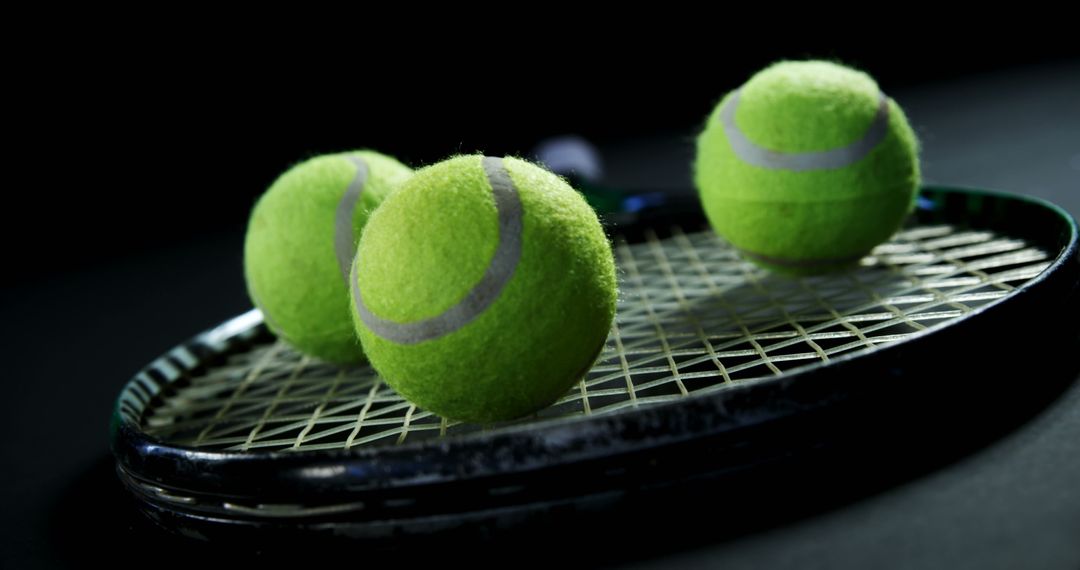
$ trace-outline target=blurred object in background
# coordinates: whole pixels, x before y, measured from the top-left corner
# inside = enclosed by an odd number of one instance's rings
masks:
[[[604,166],[598,150],[592,143],[577,135],[566,135],[541,141],[531,155],[539,162],[557,174],[565,177],[573,187],[583,194],[591,206],[596,210],[605,226],[632,225],[645,219],[654,219],[658,216],[674,219],[700,209],[696,195],[684,188],[674,192],[667,192],[627,185],[618,187],[608,186],[603,183]]]
[[[553,172],[565,177],[572,182],[584,182],[599,183],[603,178],[603,168],[598,150],[592,143],[577,135],[565,135],[545,139],[537,145],[532,154],[535,160]]]

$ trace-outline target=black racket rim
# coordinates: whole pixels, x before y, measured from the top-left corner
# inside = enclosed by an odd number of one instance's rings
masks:
[[[937,326],[869,353],[852,353],[775,377],[747,381],[718,392],[614,414],[548,421],[434,440],[326,451],[268,452],[209,451],[175,445],[147,436],[132,419],[135,412],[119,399],[111,420],[111,444],[121,476],[130,487],[145,486],[167,494],[171,488],[210,498],[216,506],[225,499],[287,502],[302,497],[306,503],[342,503],[363,496],[382,497],[364,507],[370,511],[375,502],[392,505],[395,497],[428,495],[432,500],[491,507],[509,502],[552,500],[552,492],[586,495],[625,484],[627,472],[649,471],[660,450],[677,450],[700,443],[709,445],[708,470],[738,470],[788,453],[795,443],[808,448],[820,444],[817,434],[837,428],[837,414],[823,413],[903,391],[908,378],[931,377],[948,380],[935,388],[935,398],[958,394],[987,379],[965,378],[965,369],[951,363],[955,354],[982,353],[1001,343],[996,332],[1033,319],[1048,307],[1074,307],[1080,281],[1080,248],[1076,221],[1059,206],[1034,198],[987,190],[924,186],[917,218],[924,222],[963,220],[968,227],[1013,231],[1048,249],[1055,258],[1050,267],[1003,299],[976,309],[946,326]],[[181,345],[199,360],[193,365],[167,353],[129,382],[144,408],[171,383],[228,353],[270,340],[269,333],[261,326],[239,332],[224,349],[208,345],[205,333]],[[1048,335],[1075,330],[1076,322],[1062,318],[1041,328]],[[703,466],[683,456],[672,469],[690,472]],[[792,442],[791,420],[824,429],[807,429]],[[664,213],[643,213],[639,225],[665,219]],[[551,491],[567,480],[586,482],[568,491]],[[438,499],[443,485],[454,484],[454,497]],[[492,488],[522,488],[493,495]],[[172,505],[183,513],[186,503],[181,500]],[[315,512],[317,517],[340,515]]]

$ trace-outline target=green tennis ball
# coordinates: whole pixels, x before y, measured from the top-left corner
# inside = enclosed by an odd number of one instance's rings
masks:
[[[611,247],[594,211],[577,192],[556,175],[521,159],[459,156],[420,170],[372,215],[358,246],[351,282],[355,324],[366,354],[383,379],[402,396],[421,407],[446,418],[483,423],[525,416],[553,403],[587,372],[605,343],[616,308],[616,277]]]
[[[256,306],[261,309],[268,327],[276,334],[301,352],[333,363],[348,364],[363,361],[363,354],[351,322],[347,281],[357,240],[371,213],[390,192],[411,176],[412,171],[393,158],[371,151],[358,151],[314,157],[293,167],[279,177],[258,201],[251,215],[245,241],[244,266],[249,294]]]
[[[740,88],[726,95],[713,112],[697,142],[695,175],[704,209],[712,227],[754,263],[779,272],[798,275],[821,273],[853,266],[875,246],[894,234],[912,209],[920,176],[916,137],[900,107],[881,92],[873,79],[863,72],[825,61],[779,62],[757,73]]]

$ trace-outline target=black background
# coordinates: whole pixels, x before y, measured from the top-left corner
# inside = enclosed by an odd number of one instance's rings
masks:
[[[509,50],[509,32],[486,45],[427,44],[419,55],[388,58],[382,50],[358,50],[356,58],[264,49],[260,44],[229,52],[195,49],[197,34],[179,48],[145,53],[140,42],[119,42],[71,51],[53,65],[32,65],[10,111],[20,151],[8,155],[20,188],[7,192],[2,346],[9,362],[0,435],[4,458],[1,566],[76,565],[90,558],[114,558],[134,541],[145,541],[157,555],[178,546],[138,526],[111,471],[106,428],[114,396],[135,370],[182,339],[246,309],[239,253],[247,212],[260,192],[288,165],[317,153],[369,146],[416,166],[456,153],[525,154],[543,137],[577,132],[602,147],[611,181],[630,186],[685,189],[689,182],[688,143],[716,99],[775,58],[824,57],[868,70],[904,106],[922,139],[927,179],[1007,189],[1056,199],[1077,215],[1080,171],[1080,61],[1076,48],[1006,41],[929,43],[910,36],[838,47],[820,42],[667,39],[643,34],[616,43],[579,46],[574,29],[562,29],[548,42]],[[818,501],[792,503],[793,516],[777,515],[775,527],[757,520],[750,535],[709,546],[711,538],[699,534],[690,544],[675,541],[648,551],[687,563],[717,560],[753,565],[888,564],[977,566],[980,547],[1006,548],[1016,559],[1074,568],[1080,554],[1067,538],[1080,532],[1080,506],[1071,482],[1080,474],[1076,457],[1075,388],[1021,432],[978,459],[943,472],[890,476],[886,486],[850,486],[850,479],[821,476]],[[844,549],[842,536],[860,536],[859,557]],[[809,529],[778,524],[817,513]],[[907,476],[925,486],[916,496],[905,495]],[[830,500],[843,487],[860,489]],[[873,498],[844,507],[865,493]]]
[[[43,66],[34,72],[26,104],[43,105],[34,113],[15,106],[12,119],[27,120],[20,138],[31,153],[12,164],[28,175],[25,191],[13,192],[12,213],[48,212],[48,222],[29,232],[13,222],[3,226],[6,244],[31,237],[29,247],[10,248],[8,264],[15,282],[44,279],[135,254],[147,254],[243,226],[253,201],[287,167],[315,154],[365,147],[391,154],[416,167],[461,152],[526,155],[541,138],[575,132],[605,147],[655,137],[692,136],[720,96],[772,61],[812,57],[833,59],[867,70],[890,92],[989,72],[1072,59],[1077,47],[1000,42],[904,43],[901,50],[883,41],[837,47],[820,42],[772,41],[749,50],[733,39],[713,44],[705,38],[641,36],[608,45],[595,41],[586,48],[567,42],[533,46],[497,58],[481,47],[437,44],[413,58],[366,54],[354,61],[339,56],[325,59],[311,53],[246,51],[218,53],[190,45],[154,53],[150,60],[126,43],[100,51],[70,53],[61,70]],[[64,251],[63,262],[42,252]]]

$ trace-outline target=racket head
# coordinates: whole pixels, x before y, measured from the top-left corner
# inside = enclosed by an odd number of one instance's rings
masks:
[[[444,534],[447,528],[471,523],[505,525],[554,510],[599,508],[635,490],[742,471],[820,446],[856,425],[869,428],[875,414],[903,403],[921,408],[978,390],[996,389],[997,378],[972,374],[971,361],[995,350],[1005,355],[1033,339],[1004,336],[1000,331],[1039,330],[1053,339],[1075,333],[1076,319],[1045,320],[1046,314],[1074,309],[1080,275],[1076,223],[1063,210],[1042,201],[977,190],[925,188],[908,233],[923,250],[895,241],[878,250],[878,261],[856,272],[859,276],[882,271],[881,259],[896,257],[883,270],[917,267],[923,276],[953,276],[959,299],[924,286],[931,308],[957,302],[968,309],[928,319],[942,321],[829,355],[829,326],[818,337],[803,324],[803,339],[786,346],[783,332],[752,329],[752,341],[771,342],[777,354],[746,368],[746,376],[733,378],[732,366],[718,366],[698,348],[686,355],[668,346],[649,345],[665,335],[656,294],[676,298],[675,263],[646,269],[633,256],[673,244],[685,253],[725,248],[716,238],[669,227],[700,227],[701,219],[642,211],[632,225],[615,229],[624,287],[639,275],[638,293],[624,295],[616,328],[653,327],[658,333],[644,344],[607,350],[596,367],[625,368],[626,394],[635,393],[634,358],[667,359],[667,371],[642,366],[643,385],[671,375],[683,379],[682,389],[655,400],[613,401],[606,413],[584,413],[591,391],[586,385],[580,399],[567,398],[559,406],[582,406],[582,413],[553,413],[487,429],[445,429],[447,437],[395,438],[393,433],[360,445],[286,446],[231,449],[153,429],[147,420],[162,410],[174,410],[173,421],[184,421],[184,410],[208,403],[190,389],[198,380],[230,366],[230,359],[280,349],[252,311],[180,345],[141,371],[120,393],[111,427],[118,472],[144,512],[169,529],[206,536],[244,534],[261,541],[273,533],[319,538]],[[747,268],[738,269],[746,282],[699,291],[707,305],[675,309],[677,315],[709,314],[710,302],[744,288],[797,287],[820,293],[835,277],[780,281]],[[815,363],[793,345],[810,341],[828,356]],[[603,391],[608,368],[601,369],[596,398],[615,396]],[[257,365],[240,363],[239,384]],[[748,364],[732,349],[727,362]],[[962,266],[954,275],[942,270],[951,264]],[[657,386],[679,387],[672,377]],[[701,347],[710,345],[711,332],[705,332]],[[379,392],[360,381],[361,392]],[[685,388],[692,381],[705,385],[703,389]],[[363,402],[351,408],[359,418]],[[860,325],[840,319],[836,326]],[[771,369],[755,376],[753,368]]]

